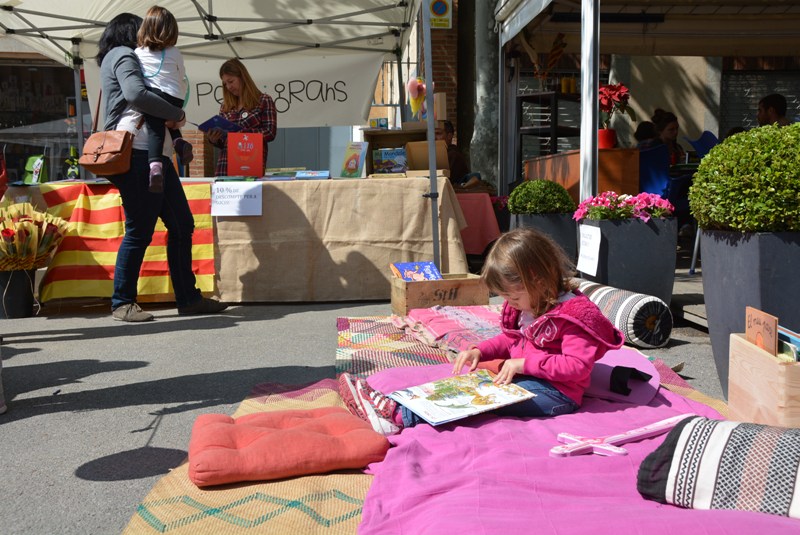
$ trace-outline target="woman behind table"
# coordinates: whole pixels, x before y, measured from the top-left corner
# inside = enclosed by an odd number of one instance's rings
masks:
[[[686,155],[684,148],[677,142],[679,131],[679,125],[678,120],[675,114],[661,109],[657,109],[651,119],[655,126],[659,141],[668,147],[670,156],[670,165],[685,163]]]
[[[135,133],[130,169],[128,173],[107,177],[119,189],[126,218],[125,234],[116,259],[112,300],[112,315],[114,319],[129,322],[152,321],[153,315],[142,310],[136,302],[138,279],[145,252],[152,239],[157,219],[161,218],[168,231],[167,244],[167,260],[179,315],[187,315],[222,312],[227,306],[219,302],[201,297],[192,268],[192,238],[194,222],[184,191],[174,168],[170,164],[163,167],[164,193],[148,192],[150,169],[147,150],[149,130],[145,124],[137,133],[136,124],[141,113],[165,118],[168,127],[180,128],[185,122],[185,112],[148,91],[145,85],[140,64],[134,51],[142,18],[129,13],[124,13],[112,18],[99,41],[98,61],[104,106],[105,130],[123,129]]]
[[[241,127],[241,132],[248,133],[259,133],[263,135],[263,162],[266,169],[268,152],[268,142],[274,140],[277,132],[277,113],[273,99],[268,94],[260,92],[245,66],[238,59],[234,58],[224,62],[219,72],[222,83],[223,99],[219,115]],[[218,160],[216,170],[216,176],[227,176],[228,172],[227,139],[227,132],[215,127],[207,133],[209,143],[221,149]]]
[[[459,353],[454,363],[453,374],[462,373],[465,365],[471,373],[483,361],[502,359],[502,364],[494,382],[499,384],[513,383],[537,395],[532,399],[493,411],[497,415],[523,417],[550,417],[574,412],[580,407],[594,364],[609,350],[621,347],[624,337],[588,298],[578,291],[571,278],[572,268],[562,249],[547,236],[529,227],[522,227],[502,235],[491,249],[482,270],[481,279],[491,291],[505,299],[501,316],[501,334]],[[423,422],[420,417],[381,393],[374,390],[363,380],[344,373],[339,379],[341,395],[349,411],[370,423],[377,432],[388,435]]]

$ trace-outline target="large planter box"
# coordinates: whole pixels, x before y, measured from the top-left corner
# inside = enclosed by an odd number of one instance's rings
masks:
[[[657,297],[669,305],[673,293],[677,240],[677,221],[674,217],[666,219],[652,219],[646,223],[637,219],[611,220],[584,220],[581,224],[601,228],[601,243],[597,271],[596,275],[581,273],[582,278],[610,286]]]
[[[567,214],[512,214],[511,223],[511,228],[528,227],[534,228],[548,235],[563,248],[569,259],[573,262],[577,260],[578,245],[577,244],[577,224],[572,218],[572,213]]]
[[[742,334],[730,334],[729,378],[728,383],[728,404],[731,420],[755,423],[774,426],[796,428],[800,427],[800,363],[792,363],[782,362],[762,349],[748,342]]]
[[[460,306],[483,305],[489,304],[489,293],[487,287],[480,282],[480,276],[473,274],[443,274],[442,280],[406,281],[398,277],[391,277],[391,305],[393,314],[401,316],[407,315],[409,310],[417,308],[429,308],[436,305],[445,306]]]
[[[800,232],[764,233],[745,233],[730,231],[712,231],[702,230],[701,242],[703,291],[713,355],[723,391],[727,397],[729,358],[729,342],[731,333],[745,332],[745,307],[750,306],[778,317],[780,324],[793,330],[800,329],[800,278],[797,273],[800,262]]]

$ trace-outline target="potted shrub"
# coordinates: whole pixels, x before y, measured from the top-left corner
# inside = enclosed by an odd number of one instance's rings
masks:
[[[800,329],[800,280],[797,275],[800,262],[800,124],[794,124],[784,127],[764,126],[731,136],[715,147],[702,159],[689,192],[690,210],[701,230],[702,277],[708,325],[715,362],[723,391],[727,397],[729,346],[729,334],[745,332],[745,307],[749,305],[778,317],[781,324],[792,329]]]
[[[563,186],[555,182],[543,179],[535,179],[522,182],[510,193],[508,201],[508,210],[512,215],[510,228],[525,227],[533,227],[551,236],[564,250],[569,258],[575,262],[577,255],[577,236],[576,225],[571,217],[576,207],[575,203]]]
[[[583,225],[597,227],[600,231],[600,250],[586,254],[597,254],[597,269],[594,274],[581,272],[581,276],[588,280],[614,287],[657,297],[669,305],[673,292],[677,242],[677,221],[672,215],[675,209],[670,202],[656,194],[621,195],[611,191],[607,191],[583,201],[574,214],[574,219]]]

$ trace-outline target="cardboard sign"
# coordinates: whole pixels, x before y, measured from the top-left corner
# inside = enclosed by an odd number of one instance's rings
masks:
[[[596,276],[599,261],[600,249],[602,239],[599,227],[580,224],[579,226],[580,230],[580,241],[578,262],[576,268],[579,272],[587,274],[591,276]]]
[[[228,176],[250,176],[259,177],[263,176],[265,163],[263,160],[263,135],[259,133],[228,133],[227,138]]]
[[[774,356],[777,354],[778,342],[778,318],[747,305],[746,310],[746,331],[745,333],[747,341],[768,352]]]

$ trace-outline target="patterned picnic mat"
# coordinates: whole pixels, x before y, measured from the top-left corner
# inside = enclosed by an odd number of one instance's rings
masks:
[[[337,319],[338,342],[336,353],[336,374],[346,372],[362,377],[366,377],[381,370],[392,367],[440,364],[450,362],[446,352],[422,342],[411,334],[393,325],[390,318],[385,316],[368,317],[352,318],[341,317]]]
[[[272,482],[228,485],[205,490],[198,489],[188,478],[188,464],[184,463],[160,480],[137,508],[124,533],[128,535],[155,533],[188,534],[192,535],[254,533],[258,532],[304,534],[355,534],[361,518],[363,502],[373,477],[356,471],[295,478]],[[336,352],[336,371],[352,373],[362,377],[390,367],[449,363],[448,353],[444,350],[427,345],[394,325],[389,317],[337,318],[338,342]],[[330,406],[343,406],[335,379],[327,379],[308,385],[261,384],[238,406],[235,417],[257,412]],[[660,374],[663,386],[683,396],[710,406],[726,416],[728,407],[720,400],[708,397],[693,388],[661,360],[653,361]]]
[[[203,535],[220,535],[246,533],[337,534],[354,534],[360,521],[364,498],[373,478],[357,471],[344,471],[324,475],[293,478],[271,482],[228,485],[201,490],[188,479],[188,463],[184,463],[159,480],[154,487],[137,508],[124,533],[132,535],[155,533]],[[233,416],[237,417],[256,412],[336,406],[343,406],[335,379],[326,379],[309,385],[260,384],[241,404]]]

